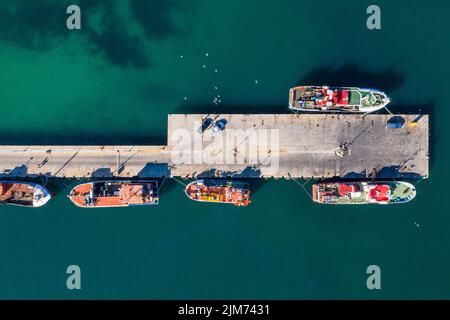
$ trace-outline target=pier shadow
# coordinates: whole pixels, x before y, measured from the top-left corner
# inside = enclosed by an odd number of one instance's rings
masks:
[[[361,172],[350,172],[344,175],[343,178],[344,179],[353,180],[364,179],[368,177],[366,170],[365,170]],[[324,179],[324,181],[326,180],[328,179]]]
[[[9,170],[5,170],[4,172],[0,174],[0,176],[5,178],[14,177],[27,177],[28,175],[28,169],[26,165],[21,165]]]
[[[108,178],[108,179],[113,177],[113,173],[112,173],[110,168],[100,168],[96,170],[91,174],[91,178],[94,179],[104,178]]]
[[[405,80],[401,75],[389,68],[381,72],[373,72],[361,69],[360,67],[355,64],[349,63],[337,68],[331,67],[318,68],[309,72],[295,84],[298,86],[313,85],[319,85],[354,87],[366,87],[383,90],[384,91],[391,91],[399,89],[404,84]]]
[[[321,181],[325,182],[329,182],[339,180],[392,180],[397,179],[416,180],[420,180],[424,177],[418,173],[410,172],[400,172],[404,166],[398,165],[393,165],[384,167],[377,171],[375,168],[372,172],[368,172],[365,170],[361,172],[350,172],[341,177],[321,179]]]
[[[167,133],[156,135],[151,135],[147,136],[139,135],[119,134],[121,133],[116,131],[114,135],[107,135],[93,134],[88,132],[75,135],[71,133],[63,134],[42,134],[41,132],[10,130],[8,133],[0,135],[0,145],[21,145],[25,146],[42,145],[54,146],[63,145],[88,146],[96,145],[101,146],[127,145],[132,146],[146,146],[150,145],[157,146],[165,146],[167,143]]]
[[[194,173],[194,180],[199,179],[226,179],[237,180],[242,181],[248,183],[253,194],[256,194],[268,181],[268,179],[263,179],[261,176],[261,171],[252,167],[248,167],[241,171],[222,171],[214,168],[197,174]]]
[[[241,172],[234,175],[233,177],[238,178],[253,178],[251,179],[257,178],[261,178],[261,170],[251,166],[250,166],[248,167],[247,167],[242,171]]]
[[[225,171],[214,168],[207,170],[195,175],[195,179],[208,178],[227,178],[250,179],[254,179],[261,178],[261,170],[250,166],[241,171]]]
[[[206,170],[198,174],[195,172],[194,171],[193,177],[194,179],[213,178],[220,178],[224,177],[223,173],[222,173],[216,169],[213,168],[213,169]]]
[[[139,172],[137,177],[141,179],[152,178],[159,178],[168,177],[170,176],[170,172],[169,165],[166,163],[147,163],[143,169]]]
[[[416,180],[420,180],[424,178],[420,175],[420,174],[412,172],[401,172],[402,167],[398,165],[393,165],[395,166],[384,167],[380,170],[377,172],[375,176],[372,175],[368,177],[378,180],[386,179],[384,180],[393,179],[397,179]]]
[[[268,180],[261,177],[261,171],[252,167],[248,167],[243,170],[239,172],[240,171],[220,171],[216,169],[213,169],[203,172],[198,175],[196,175],[196,179],[208,178],[217,179],[217,178],[222,179],[226,179],[237,180],[245,182],[249,184],[252,194],[256,194],[259,190],[263,188],[266,183],[268,183]]]

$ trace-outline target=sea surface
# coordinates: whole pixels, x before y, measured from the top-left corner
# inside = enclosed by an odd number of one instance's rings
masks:
[[[228,0],[59,0],[0,0],[0,144],[143,145],[166,144],[167,114],[206,112],[231,113],[287,113],[288,89],[297,84],[319,84],[372,87],[384,90],[392,97],[391,112],[430,113],[430,178],[417,183],[418,197],[410,204],[390,206],[322,206],[313,204],[306,193],[292,181],[277,180],[260,183],[253,195],[253,202],[248,208],[196,203],[187,199],[180,183],[165,181],[160,206],[144,208],[85,210],[74,207],[65,196],[76,181],[49,181],[59,192],[47,206],[36,210],[2,206],[0,210],[0,299],[194,299],[198,298],[269,299],[386,299],[450,298],[450,207],[449,203],[450,91],[450,2],[434,0],[424,1],[379,0],[382,30],[368,30],[366,9],[374,1]],[[82,9],[82,30],[69,31],[66,27],[66,7],[77,3]],[[66,269],[70,264],[81,267],[81,290],[68,290]],[[372,264],[381,268],[381,290],[368,290],[366,269]],[[219,93],[222,101],[217,105],[212,102]]]

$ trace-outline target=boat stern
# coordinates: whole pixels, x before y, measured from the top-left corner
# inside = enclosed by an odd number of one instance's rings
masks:
[[[294,87],[289,90],[289,109],[297,111],[302,110],[296,102],[297,91],[301,91],[305,90],[305,87],[301,86],[296,86],[298,87]]]
[[[295,92],[295,88],[291,88],[289,92],[289,109],[293,109],[294,107],[294,100]]]
[[[44,187],[39,185],[35,185],[34,187],[33,198],[33,207],[41,207],[47,204],[51,199],[51,195],[49,191]]]
[[[402,190],[401,198],[403,203],[409,202],[413,200],[416,196],[417,195],[417,191],[414,185],[408,182],[401,181],[403,182],[399,182],[402,186],[401,190]]]
[[[313,202],[317,203],[319,202],[318,199],[318,194],[317,196],[318,190],[318,185],[314,184],[312,186],[312,198]]]
[[[67,195],[67,196],[71,201],[74,204],[79,207],[84,208],[93,207],[91,190],[92,192],[94,188],[94,183],[86,183],[75,186]]]

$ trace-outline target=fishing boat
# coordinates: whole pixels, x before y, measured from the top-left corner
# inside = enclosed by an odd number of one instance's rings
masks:
[[[409,202],[416,197],[416,189],[412,184],[405,182],[326,182],[322,183],[314,184],[312,188],[313,200],[318,203],[325,204],[396,204]]]
[[[290,89],[289,102],[289,109],[297,111],[326,112],[334,112],[341,113],[345,112],[354,113],[370,113],[382,109],[391,102],[390,98],[384,92],[373,89],[364,89],[353,87],[339,87],[317,86],[300,86]]]
[[[45,205],[51,198],[49,191],[44,187],[38,184],[30,182],[4,181],[0,181],[0,204],[13,205],[27,207],[41,207]]]
[[[250,192],[249,185],[246,183],[236,181],[216,180],[198,180],[194,181],[187,186],[185,192],[188,197],[193,200],[202,202],[223,203],[233,204],[236,206],[247,206],[250,202]]]
[[[158,181],[139,181],[135,182],[131,181],[97,181],[78,185],[72,189],[68,196],[71,201],[79,207],[88,208],[122,207],[135,206],[155,205],[159,203],[159,196]]]

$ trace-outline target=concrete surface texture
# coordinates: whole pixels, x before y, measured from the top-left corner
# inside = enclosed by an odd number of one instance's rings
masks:
[[[170,176],[189,178],[198,177],[295,178],[366,178],[370,177],[415,179],[428,178],[429,116],[409,115],[398,115],[406,121],[402,128],[388,128],[387,124],[393,115],[317,114],[217,114],[212,115],[190,114],[180,114],[168,116],[168,142],[166,146],[0,146],[0,176],[9,178],[45,176],[63,178],[110,178],[114,177],[125,178],[137,177],[144,178]]]

